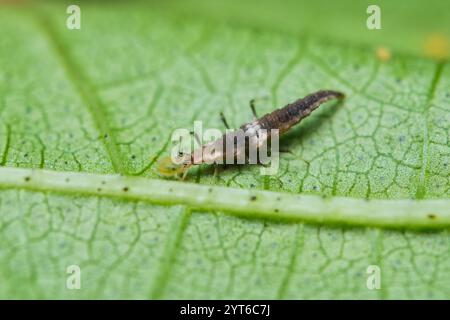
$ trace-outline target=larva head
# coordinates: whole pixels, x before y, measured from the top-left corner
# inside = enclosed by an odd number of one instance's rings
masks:
[[[188,157],[187,155],[183,155],[175,161],[170,156],[162,158],[159,162],[159,171],[161,175],[166,176],[172,176],[170,177],[177,176],[175,177],[183,176],[185,173],[191,166],[190,156]]]

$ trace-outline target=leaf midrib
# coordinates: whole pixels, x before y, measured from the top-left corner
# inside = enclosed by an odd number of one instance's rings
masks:
[[[450,227],[450,199],[438,199],[416,200],[409,199],[387,200],[383,199],[371,200],[343,197],[326,197],[315,195],[301,195],[261,190],[251,190],[217,186],[211,186],[184,182],[115,175],[74,172],[64,172],[39,169],[31,169],[0,167],[0,188],[13,188],[76,195],[83,195],[99,197],[109,197],[127,200],[135,200],[166,205],[182,204],[197,210],[205,210],[222,211],[233,215],[274,220],[284,220],[292,222],[308,222],[324,224],[343,224],[359,226],[374,226],[379,227],[440,229]]]

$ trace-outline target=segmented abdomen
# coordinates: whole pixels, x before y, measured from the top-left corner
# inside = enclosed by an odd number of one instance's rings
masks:
[[[310,114],[314,110],[326,101],[333,99],[340,99],[344,98],[344,94],[336,91],[328,90],[321,90],[296,101],[270,113],[265,115],[258,120],[258,121],[262,129],[279,129],[280,134],[286,131],[291,127],[299,122]]]

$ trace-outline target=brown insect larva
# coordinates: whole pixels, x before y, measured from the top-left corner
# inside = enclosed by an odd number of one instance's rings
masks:
[[[256,147],[261,146],[261,136],[265,139],[270,139],[270,129],[278,129],[280,135],[284,133],[310,114],[314,110],[326,101],[333,99],[342,99],[345,97],[343,93],[330,90],[321,90],[296,101],[261,117],[257,118],[253,102],[253,100],[249,103],[256,120],[243,124],[240,128],[248,138],[253,136],[258,137],[256,140],[249,139],[249,141],[256,141]],[[226,133],[220,138],[216,140],[202,145],[196,150],[189,154],[181,154],[179,159],[178,164],[173,163],[171,157],[163,158],[159,163],[159,170],[161,174],[171,176],[176,175],[185,177],[189,168],[192,166],[200,163],[194,163],[194,154],[198,153],[207,148],[224,151],[216,152],[212,155],[207,155],[203,157],[201,163],[211,163],[217,160],[222,160],[228,156],[236,158],[243,155],[247,150],[245,146],[236,146],[230,150],[226,150],[225,146],[230,139],[235,140],[236,135],[232,131]],[[221,113],[224,124],[228,129],[228,124]],[[262,128],[269,134],[261,135]]]

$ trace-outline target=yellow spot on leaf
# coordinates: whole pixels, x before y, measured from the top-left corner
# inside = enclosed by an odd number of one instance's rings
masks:
[[[443,60],[448,59],[450,54],[450,42],[449,37],[443,34],[439,33],[429,35],[425,40],[424,45],[424,51],[426,56],[436,59]]]
[[[391,59],[391,54],[390,50],[385,47],[380,47],[378,48],[377,49],[376,54],[379,60],[385,62]]]

